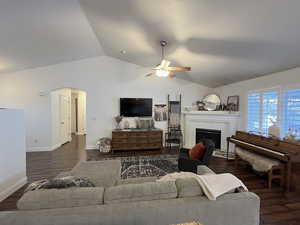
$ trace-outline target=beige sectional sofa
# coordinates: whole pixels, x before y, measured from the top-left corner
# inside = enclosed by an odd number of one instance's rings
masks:
[[[191,178],[181,178],[174,181],[157,182],[155,177],[140,178],[121,180],[120,177],[121,166],[120,161],[114,160],[96,162],[82,162],[69,172],[58,175],[60,176],[73,175],[87,177],[98,187],[38,190],[25,193],[18,203],[19,211],[3,212],[0,213],[0,224],[3,225],[166,225],[186,222],[191,221],[198,221],[205,225],[259,225],[259,210],[260,200],[254,193],[248,192],[226,194],[220,197],[215,201],[211,201],[206,198],[197,182]],[[199,173],[206,173],[211,172],[208,168],[199,168]]]

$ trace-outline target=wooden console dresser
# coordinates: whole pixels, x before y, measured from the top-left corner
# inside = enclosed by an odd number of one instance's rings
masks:
[[[162,146],[163,140],[163,131],[159,129],[143,130],[145,129],[134,129],[132,130],[113,130],[112,133],[112,151],[125,150],[146,150],[157,149],[162,150],[163,144]]]

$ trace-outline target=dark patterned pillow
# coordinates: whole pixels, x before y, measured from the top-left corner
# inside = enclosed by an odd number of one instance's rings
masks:
[[[36,181],[32,183],[26,188],[24,192],[37,190],[40,189],[41,189],[41,187],[46,183],[50,181],[46,179],[44,179],[42,180]]]
[[[153,129],[154,127],[154,122],[152,118],[148,119],[140,119],[139,122],[139,128],[144,129]]]
[[[46,179],[34,182],[27,187],[25,191],[25,192],[30,191],[32,191],[40,189],[59,189],[73,187],[95,187],[95,186],[90,180],[86,178],[82,178],[71,176],[66,176],[68,177],[56,178],[49,180]]]

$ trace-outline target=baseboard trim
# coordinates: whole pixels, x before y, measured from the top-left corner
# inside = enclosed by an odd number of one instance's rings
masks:
[[[0,192],[0,202],[4,200],[12,194],[23,186],[27,183],[27,176],[24,177],[16,182],[16,183],[5,189],[4,191]]]
[[[49,146],[47,147],[31,147],[26,149],[27,152],[36,152],[51,151],[52,149],[53,148]]]
[[[27,148],[27,152],[40,152],[51,151],[55,150],[61,146],[62,144],[60,143],[55,145],[54,145],[50,147],[51,146],[47,147],[33,147]]]
[[[53,145],[51,148],[51,152],[52,151],[60,147],[62,145],[60,144],[55,144],[57,145]]]
[[[97,146],[95,145],[86,145],[86,150],[96,150],[97,148]]]

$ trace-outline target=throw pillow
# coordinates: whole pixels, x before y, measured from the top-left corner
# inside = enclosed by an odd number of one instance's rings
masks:
[[[137,128],[137,118],[135,117],[124,117],[120,123],[120,128],[123,129],[133,129]]]
[[[36,181],[32,183],[26,188],[24,192],[32,191],[41,189],[41,188],[44,184],[48,182],[48,180],[46,179],[41,179],[43,180]]]
[[[72,176],[68,176],[66,177],[56,178],[49,180],[45,179],[38,181],[34,182],[28,186],[24,192],[37,190],[42,189],[59,189],[73,187],[95,187],[95,186],[90,180],[86,178],[81,178]]]
[[[201,159],[203,157],[206,150],[206,148],[203,143],[204,142],[199,142],[199,143],[195,145],[191,150],[190,148],[189,155],[190,157],[196,159]]]
[[[138,128],[143,129],[153,129],[154,127],[154,123],[153,118],[148,119],[150,118],[144,119],[140,118],[138,124],[139,125]]]

